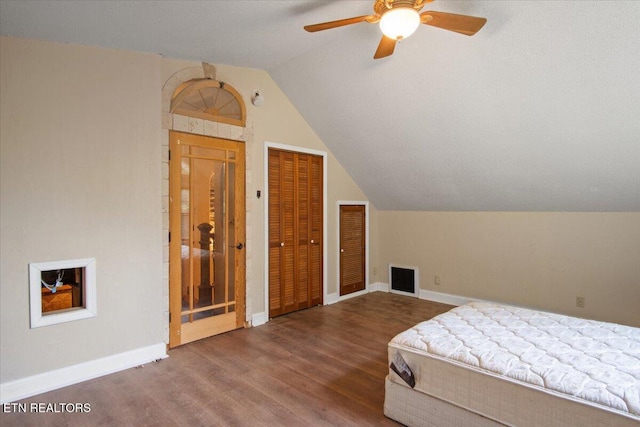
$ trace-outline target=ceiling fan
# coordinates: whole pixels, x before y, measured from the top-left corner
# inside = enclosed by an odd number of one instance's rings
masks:
[[[486,22],[485,18],[434,11],[419,12],[425,4],[434,0],[376,0],[373,7],[375,14],[361,16],[305,26],[304,29],[309,32],[315,32],[363,22],[374,23],[380,23],[383,36],[375,53],[374,59],[390,56],[394,51],[397,42],[411,35],[416,30],[420,23],[448,30],[469,36],[473,35],[481,29]]]

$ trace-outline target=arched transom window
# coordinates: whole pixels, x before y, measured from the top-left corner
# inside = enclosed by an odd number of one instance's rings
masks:
[[[175,90],[171,102],[171,113],[230,124],[244,127],[246,122],[246,115],[244,103],[239,93],[230,85],[211,79],[192,79],[182,84]]]

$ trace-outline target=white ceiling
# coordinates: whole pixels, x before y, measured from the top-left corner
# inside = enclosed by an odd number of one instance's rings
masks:
[[[372,13],[373,0],[359,1],[12,1],[0,0],[0,34],[156,53],[169,57],[264,69],[269,73],[378,209],[470,211],[640,211],[640,1],[508,1],[438,0],[423,9],[487,17],[488,23],[476,36],[468,37],[425,25],[397,46],[394,56],[379,60],[371,59],[381,36],[377,26],[364,23],[312,34],[302,31],[303,25]]]

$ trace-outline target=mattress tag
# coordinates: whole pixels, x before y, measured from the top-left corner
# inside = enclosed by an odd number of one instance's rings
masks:
[[[396,373],[413,389],[415,385],[415,378],[412,371],[404,359],[398,351],[396,353],[392,362],[389,367]]]

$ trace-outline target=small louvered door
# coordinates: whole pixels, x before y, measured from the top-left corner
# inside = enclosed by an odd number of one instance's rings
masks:
[[[273,149],[268,150],[269,221],[269,317],[273,317],[322,303],[322,157],[300,153]]]
[[[340,295],[342,296],[365,289],[365,244],[366,228],[365,205],[340,205]]]

